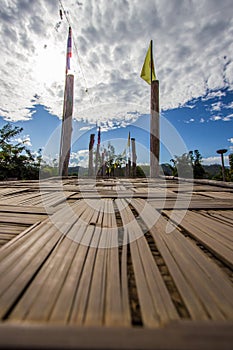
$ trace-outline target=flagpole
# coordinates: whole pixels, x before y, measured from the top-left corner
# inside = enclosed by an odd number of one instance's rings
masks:
[[[141,72],[141,78],[144,79],[147,83],[151,85],[150,116],[150,177],[152,178],[159,177],[159,165],[160,143],[159,118],[159,82],[156,78],[154,69],[153,56],[153,42],[151,39],[149,48],[147,52]]]
[[[95,139],[94,141],[95,134],[91,134],[90,136],[89,147],[89,158],[88,175],[89,177],[93,177],[94,173],[93,164],[93,149],[94,143]]]
[[[100,141],[101,133],[100,129],[101,130],[99,126],[98,135],[97,143],[96,154],[96,159],[95,170],[95,174],[97,175],[99,170],[100,156]]]
[[[131,155],[130,140],[131,142],[130,137],[130,133],[129,131],[128,138],[128,146],[129,150],[128,161],[128,177],[130,177],[131,173]]]
[[[151,90],[151,104],[150,127],[150,177],[153,178],[159,177],[159,166],[160,144],[160,135],[159,104],[159,80],[153,80],[153,42],[151,39],[151,58],[150,62],[151,62],[150,66]]]
[[[150,65],[150,74],[151,72],[150,76],[151,80],[150,79],[151,83],[151,88],[152,86],[152,76],[153,72],[152,68],[153,62],[153,41],[152,39],[150,45],[151,43],[151,50]]]
[[[135,138],[131,138],[132,152],[132,177],[136,177],[136,160],[137,158],[136,153]]]
[[[72,54],[71,51],[71,27],[69,27],[69,32],[67,46],[66,68],[65,85],[64,97],[63,108],[62,127],[61,134],[60,148],[59,165],[59,176],[68,176],[68,168],[70,156],[71,146],[72,123],[73,105],[73,100],[74,78],[74,74],[68,74],[68,69],[70,69],[70,58]]]

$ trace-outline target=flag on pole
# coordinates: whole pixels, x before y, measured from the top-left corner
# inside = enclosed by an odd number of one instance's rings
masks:
[[[68,74],[68,72],[71,68],[70,64],[70,60],[72,56],[72,31],[71,27],[69,27],[69,31],[67,43],[67,51],[66,68],[66,74]]]
[[[152,47],[152,42],[151,40],[149,48],[146,55],[143,66],[141,72],[141,78],[145,80],[148,84],[151,84],[151,80],[152,81],[156,80],[156,75],[155,75],[153,58]]]

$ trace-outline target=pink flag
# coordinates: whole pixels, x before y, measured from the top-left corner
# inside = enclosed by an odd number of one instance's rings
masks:
[[[72,31],[71,27],[69,27],[69,31],[67,43],[67,52],[66,69],[66,75],[71,68],[70,63],[70,59],[72,56]]]

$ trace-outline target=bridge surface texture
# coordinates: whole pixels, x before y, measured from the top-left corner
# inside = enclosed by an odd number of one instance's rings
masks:
[[[0,348],[38,349],[230,349],[233,342],[233,186],[223,187],[203,182],[197,183],[175,180],[155,179],[72,179],[25,182],[1,182],[0,190]]]

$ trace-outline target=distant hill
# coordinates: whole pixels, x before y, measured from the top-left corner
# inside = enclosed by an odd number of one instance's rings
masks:
[[[208,176],[206,176],[211,178],[220,174],[221,170],[221,165],[217,164],[212,164],[210,165],[203,165],[203,167]]]
[[[68,175],[79,176],[79,177],[86,176],[87,176],[88,172],[88,169],[80,166],[75,166],[77,167],[69,167],[68,170]]]

